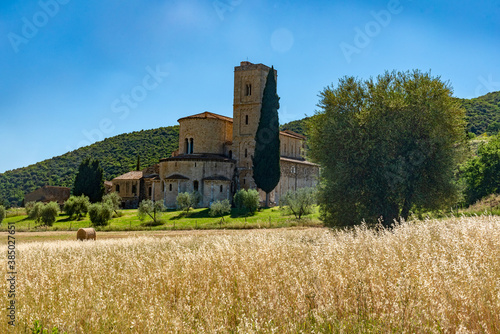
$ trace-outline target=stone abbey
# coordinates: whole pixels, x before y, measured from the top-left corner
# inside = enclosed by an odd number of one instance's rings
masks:
[[[179,193],[197,191],[202,195],[201,207],[208,207],[213,201],[227,199],[231,200],[237,189],[257,189],[252,174],[252,158],[255,147],[255,136],[259,122],[264,88],[270,68],[262,64],[255,64],[244,61],[234,69],[234,89],[233,118],[228,117],[209,112],[204,112],[179,119],[179,148],[170,157],[163,159],[156,165],[141,171],[129,172],[112,180],[111,190],[118,192],[128,207],[135,207],[141,199],[162,200],[167,208],[176,207],[176,198]],[[290,190],[315,186],[319,172],[319,166],[305,160],[305,137],[289,130],[280,132],[280,144],[281,156],[280,161],[281,175],[280,182],[270,195],[271,201],[278,204],[280,197]],[[266,197],[264,192],[260,191],[262,201]]]

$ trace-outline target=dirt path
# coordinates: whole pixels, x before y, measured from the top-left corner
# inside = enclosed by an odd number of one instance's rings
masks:
[[[256,231],[255,229],[229,230],[219,229],[221,230],[190,230],[168,231],[97,231],[97,240],[106,239],[129,238],[145,236],[152,237],[171,237],[191,235],[226,235],[240,233],[249,233],[252,231]],[[14,236],[17,243],[28,242],[50,241],[69,240],[76,240],[76,231],[47,231],[45,232],[16,232]],[[0,245],[7,244],[8,236],[8,232],[0,232]],[[308,229],[312,227],[303,228],[297,227],[299,228],[283,228],[286,229]],[[268,230],[259,230],[262,231],[272,231],[273,229]]]

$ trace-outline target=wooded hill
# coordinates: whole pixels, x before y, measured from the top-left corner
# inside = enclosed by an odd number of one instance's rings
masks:
[[[99,160],[104,171],[106,180],[110,180],[119,175],[136,169],[137,156],[140,156],[142,168],[155,164],[162,158],[169,157],[178,147],[179,126],[171,126],[156,129],[139,131],[115,136],[54,158],[45,160],[36,164],[6,172],[0,175],[0,204],[15,206],[21,205],[25,194],[45,185],[72,187],[75,176],[79,165],[83,159],[89,156]],[[500,92],[495,92],[473,99],[459,99],[466,110],[469,131],[477,135],[484,133],[493,134],[500,130]],[[301,134],[305,134],[305,118],[300,120],[292,121],[281,126],[281,130],[291,130]]]
[[[477,98],[469,99],[459,99],[466,110],[466,114],[468,125],[468,131],[478,135],[487,132],[489,135],[498,133],[500,130],[500,91],[496,92],[493,92]]]
[[[45,160],[30,166],[13,170],[0,174],[0,203],[4,202],[4,205],[17,206],[22,205],[25,194],[45,185],[72,187],[80,163],[87,157],[91,157],[100,161],[100,165],[104,170],[104,176],[106,180],[110,180],[119,175],[136,169],[138,156],[140,155],[141,169],[154,164],[162,158],[169,157],[178,147],[179,126],[170,126],[118,135],[54,158]]]

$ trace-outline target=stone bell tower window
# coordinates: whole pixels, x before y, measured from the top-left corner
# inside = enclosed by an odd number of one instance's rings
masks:
[[[247,126],[249,121],[249,117],[247,114],[245,117],[245,123]]]
[[[246,84],[246,96],[251,96],[252,89],[252,85],[250,84]]]

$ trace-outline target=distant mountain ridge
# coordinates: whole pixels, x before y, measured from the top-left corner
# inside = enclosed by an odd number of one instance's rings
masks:
[[[157,163],[159,159],[167,157],[178,148],[179,126],[176,125],[118,135],[62,155],[25,167],[5,172],[0,174],[0,202],[9,205],[21,205],[25,194],[45,185],[72,187],[74,178],[79,165],[84,158],[88,156],[99,159],[107,180],[132,170],[136,170],[137,156],[140,156],[141,165],[143,168]],[[465,108],[469,131],[479,135],[486,132],[495,133],[500,130],[500,92],[493,92],[477,98],[469,99],[458,99]],[[305,135],[306,131],[305,124],[306,118],[281,125],[280,130],[290,130]]]

